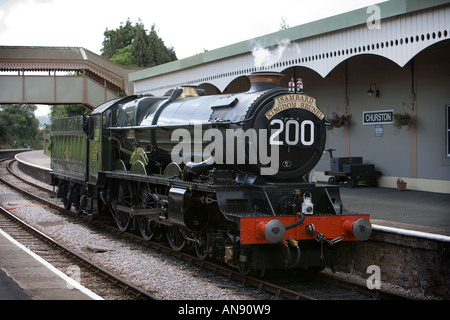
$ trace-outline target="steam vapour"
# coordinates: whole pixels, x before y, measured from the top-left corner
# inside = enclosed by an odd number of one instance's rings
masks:
[[[290,45],[290,40],[284,39],[274,48],[267,48],[255,46],[252,52],[254,59],[254,63],[256,67],[262,67],[271,65],[280,61],[285,51]]]

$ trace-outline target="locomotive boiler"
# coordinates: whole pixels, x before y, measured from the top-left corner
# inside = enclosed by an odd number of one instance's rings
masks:
[[[342,241],[367,240],[372,232],[368,215],[350,214],[343,209],[338,187],[309,182],[308,175],[323,155],[326,139],[326,125],[325,116],[317,105],[315,99],[304,94],[293,93],[279,86],[281,73],[257,73],[249,76],[251,87],[248,92],[207,96],[198,87],[175,88],[169,97],[131,96],[111,101],[99,106],[87,117],[70,118],[55,121],[52,139],[52,181],[66,208],[74,206],[75,210],[93,216],[111,214],[122,231],[138,230],[146,240],[165,237],[174,250],[193,248],[199,257],[219,260],[244,272],[274,268],[321,267],[334,264],[336,258],[335,245]]]

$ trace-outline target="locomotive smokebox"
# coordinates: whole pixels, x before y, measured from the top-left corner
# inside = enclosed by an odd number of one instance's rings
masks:
[[[284,75],[280,73],[276,72],[256,72],[248,75],[251,85],[249,92],[253,92],[267,90],[280,87],[280,81]]]
[[[244,169],[248,172],[257,172],[271,180],[298,180],[305,181],[305,177],[316,165],[321,159],[326,140],[326,125],[324,120],[325,114],[317,107],[315,99],[304,94],[292,92],[280,86],[283,74],[272,72],[258,72],[248,76],[251,83],[251,88],[249,92],[243,94],[242,101],[246,98],[254,95],[254,99],[246,114],[242,123],[242,129],[246,132],[257,131],[259,142],[266,141],[264,147],[265,152],[261,153],[262,147],[258,149],[261,161],[265,155],[272,157],[270,161],[260,162],[253,166]]]

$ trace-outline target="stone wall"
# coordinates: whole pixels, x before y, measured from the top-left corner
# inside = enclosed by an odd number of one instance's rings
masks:
[[[446,299],[450,299],[450,243],[446,242],[402,235],[381,231],[374,231],[369,241],[363,242],[349,242],[339,244],[338,253],[338,259],[339,263],[336,270],[356,275],[366,279],[373,273],[367,273],[367,268],[372,265],[379,266],[381,273],[381,282],[397,285],[405,289],[412,289],[421,292],[425,295],[431,295]]]
[[[33,167],[18,161],[18,167],[20,171],[21,171],[25,174],[32,177],[37,180],[38,180],[47,184],[50,184],[51,180],[51,176],[50,172],[51,171],[44,168]]]

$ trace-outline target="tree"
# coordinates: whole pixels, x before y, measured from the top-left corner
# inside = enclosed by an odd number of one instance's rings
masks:
[[[39,138],[39,122],[35,117],[34,113],[37,108],[35,105],[16,105],[0,105],[0,142],[3,146],[13,148],[20,148],[24,147],[24,144],[32,146],[34,148],[40,148],[42,143]]]
[[[88,115],[90,112],[90,110],[81,105],[55,105],[51,107],[50,118],[52,122],[56,119],[58,119],[76,116],[84,115]]]
[[[120,64],[129,66],[150,67],[177,60],[176,54],[172,46],[167,48],[164,43],[157,33],[155,24],[153,24],[148,35],[144,25],[140,20],[134,27],[128,18],[125,24],[121,23],[120,27],[114,30],[106,30],[104,33],[104,38],[102,51],[102,55],[115,62]]]
[[[133,55],[132,50],[132,45],[127,45],[129,46],[120,49],[116,51],[116,53],[109,59],[112,61],[119,64],[126,66],[138,66],[139,64],[138,62]]]
[[[283,16],[281,17],[280,26],[280,30],[284,30],[289,29],[289,24],[287,22],[287,18]]]
[[[143,26],[137,26],[136,35],[134,40],[131,46],[131,52],[136,61],[138,66],[150,66],[150,48],[149,39]]]
[[[117,51],[131,45],[135,36],[136,31],[128,18],[125,24],[121,23],[121,26],[115,30],[110,30],[106,29],[104,33],[104,38],[102,51],[102,55],[109,59],[114,56]]]
[[[162,39],[158,36],[155,24],[153,24],[149,35],[148,36],[150,49],[150,59],[148,67],[151,67],[173,61],[177,59],[174,49],[172,47],[168,48],[165,45]]]

